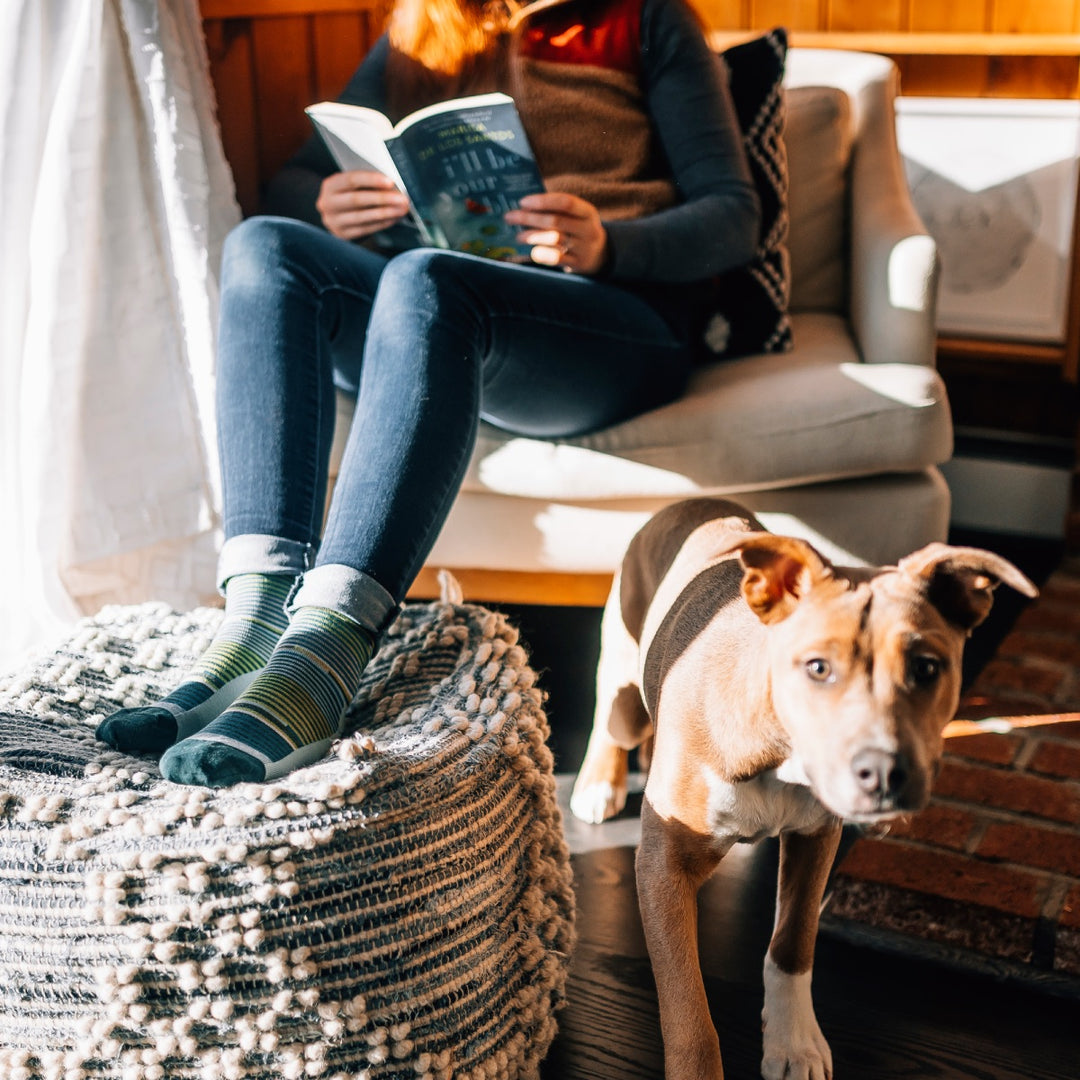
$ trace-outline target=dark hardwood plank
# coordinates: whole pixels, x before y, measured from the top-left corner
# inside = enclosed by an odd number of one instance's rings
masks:
[[[814,981],[818,1017],[833,1049],[837,1080],[1076,1080],[1080,1075],[1080,1003],[918,960],[821,937]],[[564,809],[578,900],[578,943],[568,987],[568,1005],[560,1015],[560,1031],[541,1072],[544,1080],[649,1080],[662,1077],[662,1057],[654,985],[642,934],[633,879],[634,854],[638,836],[638,795],[623,818],[596,828],[580,824]],[[761,964],[771,927],[777,845],[767,842],[753,848],[737,847],[702,890],[699,907],[702,968],[724,1055],[726,1080],[758,1080],[760,1051]],[[564,807],[571,781],[560,777]]]

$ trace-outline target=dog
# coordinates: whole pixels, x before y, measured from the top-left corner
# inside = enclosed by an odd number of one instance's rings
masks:
[[[630,542],[603,613],[595,722],[570,801],[573,814],[593,823],[615,815],[625,806],[629,750],[639,748],[648,764],[635,873],[640,909],[657,989],[667,1080],[718,1080],[724,1076],[718,1037],[711,1021],[697,954],[696,893],[733,844],[779,835],[780,865],[775,926],[764,963],[763,1076],[766,1080],[831,1080],[832,1055],[814,1014],[810,986],[819,911],[844,822],[874,824],[925,807],[943,750],[943,730],[958,706],[963,646],[970,631],[988,615],[999,582],[1033,598],[1038,590],[1013,564],[989,551],[934,543],[886,568],[835,567],[804,540],[769,533],[743,508],[726,500],[703,498],[676,503],[655,515]]]

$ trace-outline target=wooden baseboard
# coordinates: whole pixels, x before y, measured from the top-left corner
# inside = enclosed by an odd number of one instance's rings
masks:
[[[535,572],[490,570],[474,568],[447,568],[459,584],[465,601],[492,604],[506,604],[601,607],[605,604],[613,575],[602,573],[578,574],[555,572]],[[438,598],[441,594],[438,567],[424,567],[408,592],[409,599],[417,600]]]

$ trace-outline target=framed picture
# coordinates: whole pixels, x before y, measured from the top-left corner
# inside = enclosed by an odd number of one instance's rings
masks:
[[[1059,344],[1065,341],[1073,257],[1073,238],[1080,153],[1080,102],[1050,100],[950,99],[910,97],[897,102],[897,135],[915,205],[938,245],[943,265],[938,307],[938,331],[945,334]]]

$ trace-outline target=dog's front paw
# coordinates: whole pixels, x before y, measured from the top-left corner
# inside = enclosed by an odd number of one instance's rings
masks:
[[[817,1045],[802,1047],[790,1046],[771,1053],[767,1048],[762,1064],[762,1077],[766,1080],[833,1080],[831,1052],[818,1031]]]
[[[621,785],[607,781],[585,781],[580,776],[571,795],[570,807],[573,814],[582,821],[592,824],[599,824],[615,816],[624,809],[627,798],[627,789],[625,783]]]
[[[763,1011],[763,1044],[762,1077],[766,1080],[833,1080],[833,1068],[831,1051],[820,1029],[813,1010],[810,988],[810,973],[791,975],[780,971],[769,958],[765,966],[765,1007]]]
[[[627,799],[628,752],[613,741],[603,728],[594,727],[585,756],[577,776],[570,800],[570,808],[575,817],[590,824],[599,824],[624,810]]]

